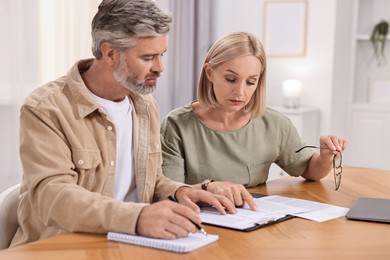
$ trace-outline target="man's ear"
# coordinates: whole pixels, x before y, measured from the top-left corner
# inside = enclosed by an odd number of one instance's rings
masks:
[[[103,61],[104,61],[109,65],[113,67],[115,67],[119,61],[119,51],[113,47],[110,43],[104,42],[101,47],[102,57]]]

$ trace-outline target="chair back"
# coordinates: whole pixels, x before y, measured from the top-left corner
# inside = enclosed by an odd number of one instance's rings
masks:
[[[4,191],[0,195],[0,250],[3,249],[8,248],[19,226],[17,212],[18,205],[20,200],[19,198],[20,188],[20,183],[11,187]]]

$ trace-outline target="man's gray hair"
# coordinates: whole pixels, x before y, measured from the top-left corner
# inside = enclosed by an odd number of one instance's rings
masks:
[[[172,19],[171,14],[164,12],[156,6],[154,2],[150,0],[103,0],[99,6],[98,11],[94,17],[92,23],[92,52],[96,59],[102,58],[101,47],[103,43],[107,42],[122,51],[135,45],[137,38],[157,36],[167,33]]]

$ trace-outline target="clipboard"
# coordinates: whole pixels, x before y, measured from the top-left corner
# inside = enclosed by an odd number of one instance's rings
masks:
[[[233,230],[245,232],[249,232],[255,230],[275,224],[294,218],[294,215],[284,214],[283,215],[275,218],[275,216],[263,219],[259,221],[252,221],[249,225],[249,222],[247,226],[236,226],[227,224],[227,222],[224,222],[216,220],[214,221],[207,218],[206,220],[202,219],[202,224],[230,229]],[[251,195],[255,198],[259,198],[267,196],[269,196],[261,194],[251,193]],[[221,219],[224,216],[220,216]],[[201,212],[201,217],[202,217],[202,213]],[[233,218],[234,214],[232,217]]]
[[[273,219],[267,222],[259,223],[253,227],[242,230],[240,230],[246,232],[250,231],[255,230],[268,226],[275,224],[291,219],[295,217],[295,216],[287,214],[283,217],[277,219]],[[267,195],[255,193],[249,193],[251,194],[253,198],[259,198],[264,197],[269,195]]]
[[[294,216],[292,215],[287,215],[283,217],[276,219],[272,219],[265,222],[255,223],[253,226],[245,228],[239,228],[231,227],[220,224],[214,224],[203,222],[201,223],[210,226],[220,227],[223,228],[239,231],[244,232],[248,232],[252,231],[275,224],[282,222],[286,220],[294,218]]]
[[[286,216],[276,219],[272,219],[268,221],[264,222],[261,222],[256,224],[252,227],[244,229],[233,229],[235,230],[244,231],[242,232],[247,232],[259,229],[265,227],[282,222],[286,220],[288,220],[294,218],[294,216],[292,215],[284,215]]]

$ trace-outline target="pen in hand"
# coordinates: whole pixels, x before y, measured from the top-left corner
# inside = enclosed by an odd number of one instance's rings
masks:
[[[205,230],[198,224],[193,222],[193,221],[190,220],[203,235],[207,236],[207,234]],[[174,202],[179,202],[171,195],[169,195],[168,199],[169,197],[169,201],[170,200]]]

